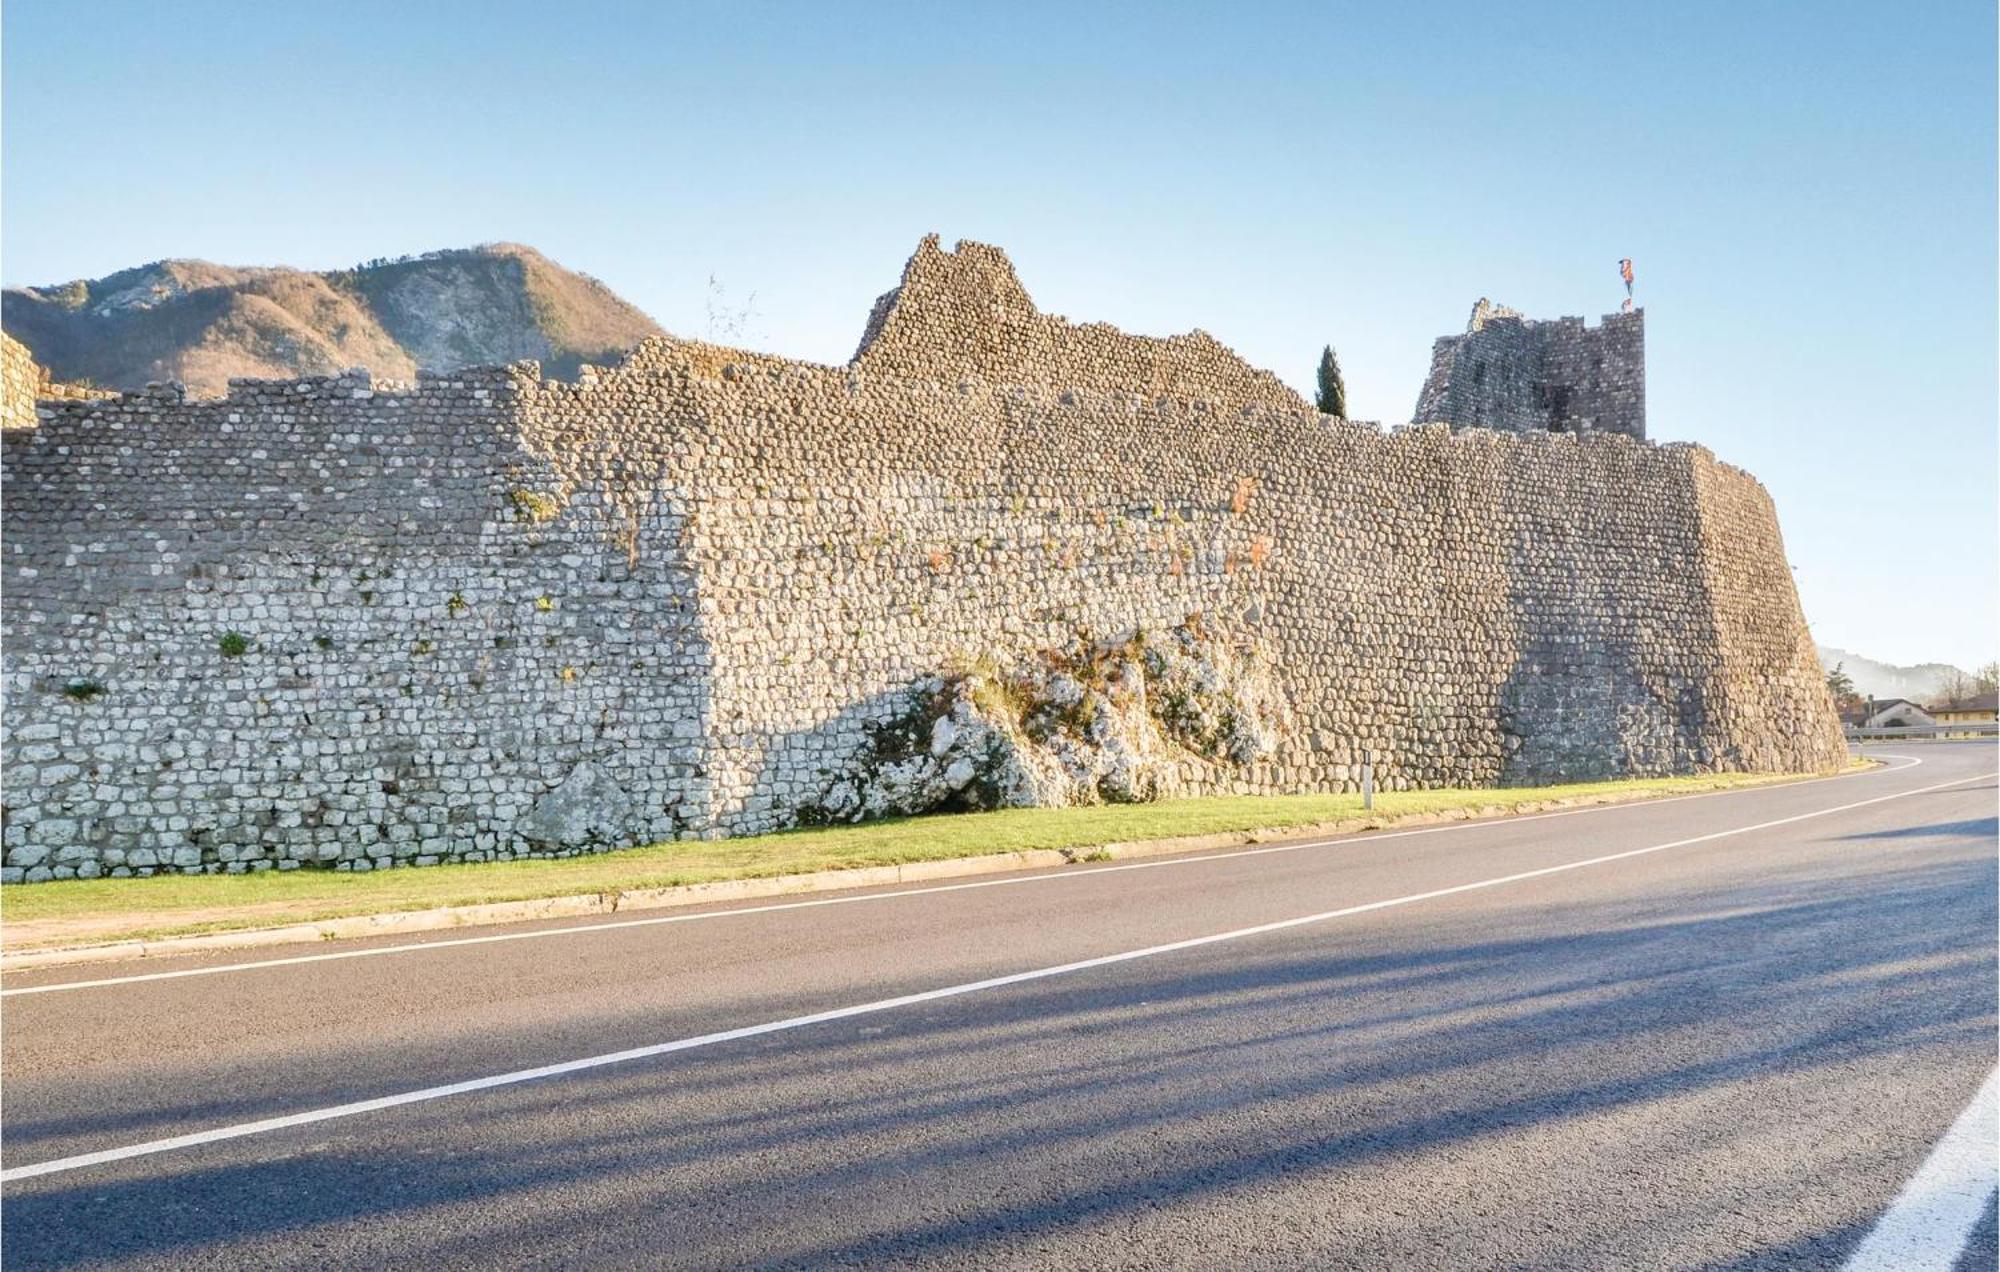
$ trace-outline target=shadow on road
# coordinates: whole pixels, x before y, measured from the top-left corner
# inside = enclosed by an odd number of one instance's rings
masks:
[[[1984,818],[1906,827],[1843,836],[1843,840],[1855,840],[1965,838],[1992,841],[2000,840],[2000,818]]]
[[[303,1256],[322,1235],[469,1263],[522,1261],[540,1240],[582,1261],[656,1250],[662,1262],[821,1264],[928,1258],[1141,1220],[1164,1208],[1250,1197],[1279,1180],[1322,1179],[1335,1196],[1341,1171],[1660,1102],[1938,1045],[1991,1048],[1994,863],[1971,861],[1695,894],[1635,898],[1616,908],[1453,909],[1284,934],[616,1068],[16,1185],[5,1199],[9,1267],[179,1255],[242,1263]],[[1856,1235],[1835,1227],[1765,1257],[1817,1263]],[[1927,826],[1925,835],[1993,835],[1992,820]]]

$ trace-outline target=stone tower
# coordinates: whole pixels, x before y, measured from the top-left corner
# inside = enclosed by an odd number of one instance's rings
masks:
[[[1436,340],[1431,367],[1413,415],[1413,422],[1446,422],[1455,429],[1484,428],[1510,432],[1605,432],[1645,439],[1644,310],[1604,317],[1595,329],[1576,316],[1538,322],[1483,298],[1475,304],[1465,334]]]

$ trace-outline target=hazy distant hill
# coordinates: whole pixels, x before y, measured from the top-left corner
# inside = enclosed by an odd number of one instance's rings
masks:
[[[197,395],[220,396],[230,377],[287,378],[366,366],[380,376],[408,379],[416,369],[447,370],[467,365],[538,358],[546,374],[571,377],[580,363],[609,361],[660,330],[652,320],[595,280],[562,268],[527,246],[494,244],[320,273],[284,268],[238,268],[191,260],[169,260],[58,286],[8,289],[4,296],[4,325],[58,381],[86,381],[107,388],[137,388],[149,381],[183,381]]]
[[[1922,705],[1935,698],[1944,678],[1955,671],[1962,679],[1967,674],[1949,664],[1935,663],[1901,666],[1882,663],[1838,648],[1819,646],[1817,650],[1822,666],[1829,669],[1840,663],[1854,684],[1857,693],[1876,698],[1904,698]]]

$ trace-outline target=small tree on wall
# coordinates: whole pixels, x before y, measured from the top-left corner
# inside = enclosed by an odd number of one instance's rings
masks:
[[[1330,345],[1324,348],[1318,369],[1317,378],[1318,387],[1317,408],[1322,413],[1343,419],[1347,417],[1346,394],[1343,378],[1336,354]]]

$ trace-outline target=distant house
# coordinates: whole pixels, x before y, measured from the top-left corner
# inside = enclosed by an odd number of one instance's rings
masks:
[[[1925,708],[1906,699],[1897,698],[1884,700],[1868,700],[1859,727],[1876,728],[1931,726],[1937,722]]]
[[[1931,704],[1927,712],[1941,725],[1969,723],[1991,723],[2000,718],[2000,692],[1990,691],[1947,702]]]

